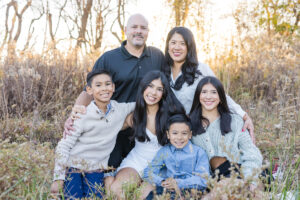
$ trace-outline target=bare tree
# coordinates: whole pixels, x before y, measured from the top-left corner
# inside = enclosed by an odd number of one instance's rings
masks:
[[[117,15],[112,24],[111,25],[110,30],[111,32],[119,42],[120,43],[122,43],[123,40],[125,40],[125,10],[126,0],[118,0],[117,9]],[[116,22],[117,22],[118,27],[120,30],[120,34],[113,30],[113,28]]]
[[[93,2],[93,0],[87,0],[86,4],[85,1],[78,0],[76,1],[79,9],[80,8],[81,8],[83,12],[82,16],[81,17],[81,25],[79,27],[79,35],[77,39],[77,43],[76,45],[77,47],[81,47],[81,44],[86,41],[85,37],[86,29],[89,16],[90,15]]]
[[[15,54],[15,47],[18,40],[20,36],[22,30],[23,16],[24,14],[32,4],[32,0],[27,0],[26,3],[23,8],[19,9],[19,5],[17,1],[13,0],[11,0],[6,6],[5,25],[5,33],[3,41],[1,47],[2,48],[7,44],[8,55],[12,55]],[[9,28],[9,21],[10,11],[14,12],[13,13],[13,17],[11,19],[11,25]],[[16,27],[16,32],[15,30]]]
[[[300,4],[298,0],[260,0],[255,8],[254,12],[254,16],[258,19],[258,25],[261,27],[266,29],[269,35],[273,31],[275,32],[288,35],[293,34],[297,30],[299,35]]]
[[[178,26],[184,26],[188,16],[190,8],[190,6],[193,0],[168,0],[168,2],[172,5],[172,9],[174,13],[175,17],[175,25]]]
[[[92,14],[90,17],[90,21],[91,21],[90,25],[90,29],[87,33],[87,35],[91,51],[92,52],[96,51],[97,50],[102,46],[104,31],[105,28],[108,20],[107,19],[108,15],[111,14],[110,3],[110,1],[105,2],[101,0],[97,0],[93,8]]]
[[[102,43],[103,36],[107,20],[106,19],[108,15],[109,15],[111,11],[110,6],[111,1],[107,0],[84,0],[86,1],[78,0],[69,0],[69,4],[63,11],[63,18],[68,29],[69,35],[71,39],[76,41],[75,47],[78,48],[84,49],[86,53],[95,51],[101,47]]]
[[[44,16],[45,12],[43,4],[43,1],[39,1],[41,2],[41,6],[40,4],[38,5],[37,6],[35,10],[38,12],[37,16],[32,18],[30,22],[30,24],[28,28],[27,39],[25,44],[23,48],[23,52],[25,50],[32,49],[35,44],[32,44],[30,48],[29,45],[30,43],[35,30],[34,26],[33,26],[35,22],[39,20]],[[34,6],[33,4],[32,7]]]
[[[57,6],[58,12],[58,18],[56,22],[56,27],[54,28],[53,20],[52,15],[53,15],[51,9],[50,11],[49,1],[47,0],[46,5],[46,11],[47,21],[49,28],[49,33],[50,37],[51,45],[53,48],[56,48],[56,44],[60,41],[56,37],[57,32],[60,26],[60,24],[62,17],[63,10],[65,9],[66,5],[68,0],[61,1],[57,2],[55,2]],[[46,37],[45,40],[46,42]]]

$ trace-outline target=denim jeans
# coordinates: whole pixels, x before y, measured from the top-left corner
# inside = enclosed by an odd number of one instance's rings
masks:
[[[95,197],[101,198],[104,192],[103,188],[104,188],[103,180],[104,174],[103,172],[86,172],[73,168],[68,168],[65,181],[64,182],[64,196],[66,199],[70,199],[83,198],[87,197],[92,198],[90,197],[97,198]]]

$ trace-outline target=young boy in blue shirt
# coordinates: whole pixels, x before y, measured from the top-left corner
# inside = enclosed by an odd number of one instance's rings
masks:
[[[156,194],[162,194],[164,188],[171,193],[171,198],[173,199],[177,193],[180,197],[186,191],[190,191],[191,189],[195,189],[203,191],[206,187],[207,178],[204,178],[209,176],[209,163],[207,155],[203,149],[198,146],[192,144],[190,140],[192,136],[191,125],[190,119],[185,114],[177,114],[170,117],[167,124],[167,136],[170,143],[160,149],[152,161],[144,171],[144,180],[149,183],[156,186]],[[153,199],[153,187],[151,188],[148,184],[145,188],[142,195],[144,197],[148,196],[146,199]],[[160,170],[164,168],[166,170]]]
[[[64,139],[59,142],[56,149],[56,156],[54,172],[54,181],[51,187],[51,193],[56,194],[63,188],[65,198],[70,199],[92,198],[95,197],[101,198],[103,193],[103,184],[104,172],[108,167],[108,159],[115,145],[118,132],[122,129],[126,128],[130,122],[128,116],[134,109],[136,103],[119,103],[111,99],[115,87],[110,74],[104,70],[94,70],[87,75],[87,93],[93,96],[93,101],[86,107],[86,114],[80,116],[74,123],[74,127],[75,131]]]

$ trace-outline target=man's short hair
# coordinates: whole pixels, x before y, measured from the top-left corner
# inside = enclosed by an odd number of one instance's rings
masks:
[[[175,123],[182,123],[186,124],[189,128],[191,130],[192,130],[192,126],[190,118],[185,114],[176,114],[174,115],[173,115],[168,119],[166,129],[169,130],[170,126]]]
[[[92,82],[95,76],[101,74],[105,74],[109,76],[112,82],[113,82],[111,74],[106,70],[104,69],[95,69],[97,70],[92,70],[92,71],[88,73],[87,78],[87,84],[90,88],[92,83]]]

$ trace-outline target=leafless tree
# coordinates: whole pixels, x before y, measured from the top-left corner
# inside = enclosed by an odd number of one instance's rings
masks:
[[[12,0],[6,5],[5,26],[5,33],[3,41],[1,46],[1,50],[5,45],[7,45],[8,55],[12,55],[15,54],[15,49],[16,43],[17,43],[20,36],[22,30],[23,16],[24,14],[32,4],[32,0],[27,0],[25,6],[24,4],[23,8],[19,9],[19,4],[16,0]],[[9,28],[10,12],[13,12],[11,20],[11,25]],[[15,30],[16,27],[16,32]]]
[[[43,4],[43,1],[40,1],[41,4],[36,5],[32,5],[31,8],[32,10],[34,6],[36,9],[33,11],[39,13],[31,19],[30,24],[28,28],[28,30],[26,42],[23,48],[23,52],[25,50],[32,49],[35,44],[33,43],[30,48],[29,45],[31,41],[35,30],[34,24],[37,20],[38,21],[44,16],[45,12]]]
[[[111,13],[110,4],[111,1],[107,0],[68,0],[68,6],[63,9],[63,13],[62,15],[69,32],[70,39],[75,40],[76,44],[75,43],[76,48],[80,48],[85,50],[85,52],[92,52],[100,48],[102,44],[103,36],[105,28],[107,21],[107,16]]]
[[[58,30],[60,26],[60,24],[62,17],[63,10],[65,9],[67,2],[67,0],[59,1],[60,2],[55,2],[57,6],[58,15],[56,23],[53,21],[53,17],[52,19],[53,13],[51,13],[55,11],[51,11],[50,8],[49,1],[47,0],[46,3],[46,10],[47,22],[49,29],[49,33],[50,37],[51,45],[53,48],[56,48],[56,45],[61,39],[56,38],[56,35]],[[55,27],[54,24],[54,23],[55,23]],[[46,42],[46,37],[45,40]]]
[[[184,26],[188,16],[190,8],[190,6],[192,2],[192,0],[169,0],[167,1],[171,4],[175,17],[175,25],[178,26]]]
[[[125,40],[125,6],[127,2],[126,0],[118,0],[117,9],[117,15],[112,24],[111,25],[110,30],[111,32],[119,42],[120,43],[124,40]],[[120,34],[117,33],[119,32],[114,31],[113,28],[116,23],[117,23],[118,27],[120,30]]]

